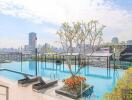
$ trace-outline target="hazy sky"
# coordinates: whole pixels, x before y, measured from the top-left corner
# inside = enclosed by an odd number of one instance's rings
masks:
[[[107,26],[104,31],[104,41],[111,41],[112,37],[116,36],[121,40],[125,41],[129,39],[132,39],[132,0],[0,0],[0,47],[20,47],[20,46],[28,43],[28,33],[31,32],[35,32],[37,33],[38,41],[39,44],[43,44],[46,42],[48,42],[54,45],[57,45],[55,41],[57,41],[58,37],[56,36],[56,32],[62,22],[66,21],[70,22],[77,21],[88,21],[92,19],[96,19],[97,20],[102,24],[106,25]]]

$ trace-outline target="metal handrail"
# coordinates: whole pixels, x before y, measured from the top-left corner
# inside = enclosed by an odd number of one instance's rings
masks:
[[[8,86],[0,85],[0,87],[2,87],[6,88],[6,100],[9,100],[9,87]]]
[[[52,79],[53,76],[54,81],[57,77],[55,73],[51,73],[50,75],[50,79]]]

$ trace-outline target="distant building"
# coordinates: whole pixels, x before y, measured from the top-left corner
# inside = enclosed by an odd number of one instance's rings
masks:
[[[128,47],[130,45],[132,45],[132,40],[128,40],[127,43]]]
[[[50,44],[46,43],[45,43],[44,47],[46,48],[50,48]]]
[[[37,45],[37,40],[36,33],[35,32],[31,32],[30,34],[29,32],[29,50],[31,54],[35,54],[35,49]]]
[[[0,52],[19,52],[19,48],[15,49],[17,48],[2,48],[1,47]]]
[[[128,40],[127,42],[127,46],[126,47],[120,54],[120,60],[123,61],[128,61],[132,62],[132,40]]]
[[[76,52],[79,53],[77,52],[83,53],[85,53],[83,52],[87,53],[91,52],[92,48],[91,48],[90,44],[84,44],[86,45],[82,44],[78,44],[80,45],[77,45],[77,47],[73,48],[75,53]]]
[[[114,44],[118,44],[119,41],[117,37],[113,37],[111,42]]]
[[[24,45],[24,51],[29,51],[29,45]]]
[[[99,52],[106,53],[110,53],[110,48],[108,47],[104,47],[106,48],[100,48]]]
[[[42,48],[42,53],[47,53],[51,51],[51,47],[50,44],[46,43],[45,43]]]

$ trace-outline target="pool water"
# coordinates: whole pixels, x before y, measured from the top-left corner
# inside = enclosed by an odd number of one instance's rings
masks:
[[[16,80],[23,79],[25,77],[21,74],[16,73],[6,70],[0,70],[0,76],[8,78],[12,80]]]
[[[93,95],[92,95],[94,99],[91,100],[100,100],[101,97],[107,92],[111,92],[112,90],[115,86],[117,79],[118,79],[123,75],[124,71],[120,69],[119,69],[115,71],[113,69],[107,70],[107,68],[91,67],[93,66],[88,67],[88,66],[80,70],[79,76],[80,75],[85,76],[87,80],[86,82],[94,86],[94,90]],[[57,79],[62,80],[70,76],[70,74],[69,72],[66,63],[65,65],[61,64],[62,65],[56,65],[55,63],[47,62],[38,62],[37,67],[37,75],[39,76],[46,77],[52,79]],[[20,72],[29,74],[34,75],[36,74],[36,62],[34,61],[26,61],[22,63],[20,62],[5,63],[0,65],[1,68],[4,68]],[[4,75],[6,77],[10,79],[12,79],[16,80],[21,77],[21,76],[5,72],[0,73],[0,75]],[[76,65],[73,65],[73,69],[71,70],[76,71],[78,67],[79,66],[74,67]]]

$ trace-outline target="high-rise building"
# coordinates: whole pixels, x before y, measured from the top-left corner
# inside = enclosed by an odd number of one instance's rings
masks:
[[[128,40],[127,43],[128,47],[130,44],[132,47],[132,40]]]
[[[37,40],[36,33],[35,32],[31,32],[30,34],[29,32],[29,50],[31,54],[35,54],[35,49],[37,45]]]
[[[118,41],[118,37],[113,37],[112,40],[113,45],[114,44],[118,44],[119,40]]]

